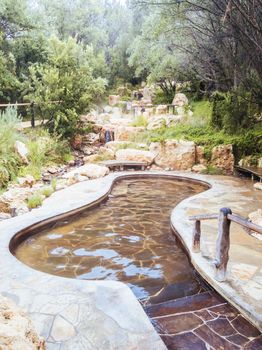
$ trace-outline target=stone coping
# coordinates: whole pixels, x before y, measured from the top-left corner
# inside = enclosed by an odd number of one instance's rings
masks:
[[[251,183],[228,177],[214,177],[178,172],[153,172],[131,172],[113,173],[101,179],[82,182],[55,193],[45,201],[42,207],[34,210],[27,214],[4,221],[0,223],[0,293],[4,296],[11,298],[28,312],[39,333],[47,339],[47,349],[124,349],[158,350],[167,349],[154,329],[139,303],[131,291],[124,283],[112,281],[86,281],[53,276],[33,269],[20,262],[10,253],[9,243],[16,233],[33,225],[59,215],[77,210],[82,207],[99,202],[108,195],[115,181],[129,176],[162,175],[207,183],[211,185],[211,189],[182,201],[172,212],[171,221],[188,251],[194,266],[207,281],[238,308],[257,326],[261,326],[262,258],[261,243],[254,238],[249,236],[238,227],[232,234],[232,246],[230,252],[230,260],[229,272],[233,272],[228,281],[221,284],[214,280],[211,261],[216,232],[216,222],[203,224],[203,238],[201,246],[203,255],[191,253],[192,222],[187,221],[187,215],[218,211],[221,206],[230,206],[236,213],[244,215],[253,210],[257,209],[262,199],[262,194],[251,189]]]

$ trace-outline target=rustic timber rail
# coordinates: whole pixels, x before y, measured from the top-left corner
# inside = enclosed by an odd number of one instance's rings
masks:
[[[200,252],[201,225],[201,220],[207,220],[218,219],[218,234],[216,244],[216,256],[214,262],[214,264],[216,271],[215,279],[221,282],[226,280],[226,274],[227,266],[229,258],[230,238],[230,228],[231,222],[237,223],[249,231],[253,231],[259,234],[262,234],[262,227],[251,222],[235,214],[233,214],[230,208],[221,208],[219,214],[214,214],[200,215],[190,216],[188,220],[194,221],[193,238],[192,248],[193,252],[198,253]]]
[[[260,178],[259,179],[261,182],[262,180],[262,169],[261,167],[257,167],[239,166],[238,165],[234,167],[238,172],[243,173],[251,174],[252,181],[253,179],[254,181],[254,177]]]

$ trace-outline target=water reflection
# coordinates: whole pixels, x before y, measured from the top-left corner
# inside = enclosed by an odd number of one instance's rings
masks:
[[[164,289],[170,290],[174,284],[189,283],[191,289],[197,288],[198,284],[186,257],[170,231],[170,211],[181,200],[204,190],[204,186],[174,180],[150,178],[152,179],[124,180],[115,186],[109,199],[98,207],[89,211],[84,212],[72,221],[64,220],[64,222],[56,223],[53,228],[36,235],[23,242],[16,252],[16,256],[26,264],[42,271],[57,275],[81,279],[108,280],[118,280],[128,283],[138,298],[144,298],[158,293]]]

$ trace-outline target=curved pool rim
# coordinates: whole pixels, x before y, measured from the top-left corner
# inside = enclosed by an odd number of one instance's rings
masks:
[[[129,179],[142,179],[151,178],[172,179],[177,181],[186,182],[202,185],[207,188],[200,192],[201,193],[205,192],[212,188],[211,184],[206,181],[201,180],[197,179],[193,179],[189,177],[170,174],[162,174],[158,175],[149,173],[137,174],[131,173],[133,174],[128,174],[120,175],[114,178],[108,191],[102,196],[98,199],[80,207],[76,209],[69,211],[63,213],[38,222],[19,231],[14,234],[9,243],[9,249],[13,256],[16,257],[15,252],[18,246],[26,239],[32,236],[38,232],[46,229],[51,226],[57,221],[62,220],[67,218],[71,218],[87,210],[91,210],[97,207],[103,202],[107,200],[113,189],[116,184],[122,180]],[[190,260],[190,253],[179,234],[178,236],[179,240],[181,240],[182,246],[186,251]],[[177,235],[176,230],[174,226],[171,221],[171,227],[175,235]],[[198,195],[199,193],[192,196],[188,197],[181,201],[182,202],[188,198],[191,198]]]
[[[24,284],[24,279],[16,274],[16,270],[26,276],[33,277],[41,281],[47,281],[51,280],[58,285],[71,282],[72,287],[77,286],[85,289],[105,285],[120,289],[127,292],[128,287],[123,282],[109,281],[80,281],[65,277],[54,276],[34,269],[24,264],[11,253],[12,245],[19,236],[26,232],[35,228],[38,229],[43,225],[69,215],[74,215],[85,209],[95,206],[106,199],[115,183],[121,179],[130,178],[159,177],[180,179],[183,180],[200,183],[207,186],[207,190],[182,200],[173,210],[171,214],[171,225],[180,239],[186,251],[188,252],[190,261],[202,278],[206,281],[220,294],[240,311],[249,321],[255,325],[262,331],[262,313],[257,312],[257,306],[262,307],[262,303],[247,303],[241,294],[238,293],[230,283],[223,283],[217,282],[214,278],[214,270],[211,261],[201,254],[194,253],[191,249],[193,224],[187,220],[187,210],[191,205],[191,201],[195,203],[202,199],[209,200],[221,194],[226,204],[230,205],[231,201],[232,183],[233,183],[233,192],[238,194],[246,190],[240,180],[231,177],[202,175],[198,174],[183,172],[175,172],[153,171],[149,173],[137,171],[131,174],[130,172],[113,173],[101,179],[82,182],[71,186],[63,190],[57,192],[50,198],[46,200],[47,205],[33,211],[35,214],[37,210],[39,215],[32,215],[32,212],[0,223],[0,231],[2,228],[4,234],[0,236],[0,250],[7,259],[7,264],[2,264],[7,276],[11,279],[18,279],[20,284]],[[54,215],[47,206],[51,203],[54,204],[53,196],[60,197],[55,195],[64,191],[79,192],[81,198],[76,201],[72,201],[72,197],[70,206],[63,203],[62,208],[53,205],[53,211],[58,214]],[[92,188],[94,182],[105,187],[105,189],[96,189],[94,196],[89,197],[85,191],[89,183]],[[212,202],[211,207],[218,209],[217,203]],[[8,287],[3,286],[0,291],[8,290]],[[33,289],[35,284],[33,283],[30,288]],[[18,231],[17,227],[24,227]],[[180,220],[176,220],[179,216]]]

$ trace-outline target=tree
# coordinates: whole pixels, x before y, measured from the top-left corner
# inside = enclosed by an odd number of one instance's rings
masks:
[[[48,119],[48,124],[51,131],[61,134],[66,137],[70,137],[77,129],[80,115],[88,110],[95,99],[97,100],[104,92],[106,81],[101,78],[94,78],[93,73],[94,54],[91,47],[85,48],[81,45],[77,43],[75,39],[70,38],[66,41],[61,41],[55,37],[50,37],[47,53],[47,62],[42,64],[34,64],[29,67],[30,77],[29,81],[25,85],[25,99],[34,103],[35,112],[40,115],[43,119]]]

